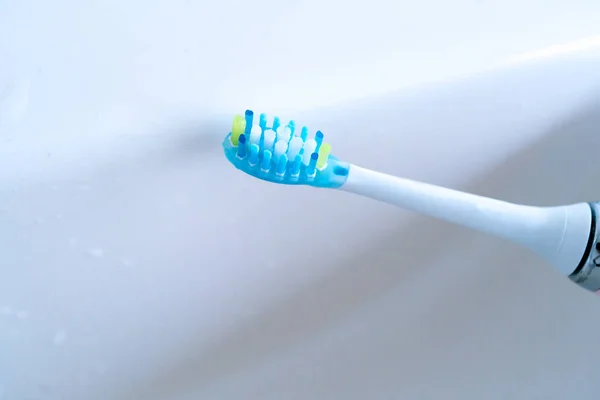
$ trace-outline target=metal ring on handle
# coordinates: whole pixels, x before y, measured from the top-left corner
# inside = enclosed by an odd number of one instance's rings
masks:
[[[592,221],[590,233],[590,238],[581,262],[573,273],[569,277],[573,282],[586,289],[595,292],[600,291],[600,228],[597,224],[597,219],[600,214],[600,202],[589,203],[592,211]]]

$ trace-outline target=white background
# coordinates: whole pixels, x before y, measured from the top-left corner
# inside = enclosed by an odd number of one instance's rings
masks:
[[[6,1],[0,2],[0,393],[7,399],[387,398],[596,398],[598,368],[594,340],[600,304],[527,253],[503,243],[342,193],[281,188],[247,179],[225,163],[218,145],[233,114],[248,108],[294,116],[329,133],[335,154],[374,168],[517,201],[548,204],[599,199],[600,191],[593,187],[597,120],[596,83],[600,78],[597,54],[476,75],[526,53],[598,34],[600,6],[596,1],[423,1],[417,2],[379,1],[216,2]],[[420,88],[419,84],[448,81],[457,76],[467,79]]]

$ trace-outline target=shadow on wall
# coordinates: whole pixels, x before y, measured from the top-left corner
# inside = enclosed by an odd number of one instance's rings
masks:
[[[299,343],[348,318],[358,307],[391,293],[403,291],[411,294],[413,303],[427,303],[432,316],[431,326],[412,327],[413,333],[424,332],[457,311],[447,309],[444,304],[454,303],[466,294],[464,287],[458,293],[457,286],[465,276],[475,276],[489,284],[486,290],[497,293],[518,284],[534,285],[542,298],[554,296],[557,291],[580,290],[528,253],[507,243],[498,244],[497,240],[479,235],[461,228],[422,217],[416,217],[413,224],[390,235],[369,251],[350,259],[332,275],[313,285],[302,293],[291,296],[237,329],[206,353],[192,354],[189,360],[142,384],[149,398],[174,398],[191,390],[199,390],[261,361],[269,355],[291,349]],[[600,143],[600,99],[596,99],[588,109],[557,126],[540,141],[499,165],[495,171],[462,190],[515,202],[536,205],[555,205],[586,201],[600,200],[600,186],[592,184],[600,177],[597,160]],[[515,254],[512,259],[531,264],[528,268],[492,263],[482,272],[469,260],[467,248],[480,242],[492,249],[504,248]],[[441,255],[450,251],[462,253],[465,248],[463,266],[452,265],[453,271],[445,271],[453,282],[440,282],[440,273],[431,270],[446,267],[435,264]],[[218,137],[192,135],[181,143],[182,151],[195,155],[218,144]],[[428,268],[435,278],[431,282],[431,293],[413,293],[411,286]],[[462,327],[481,310],[473,307],[466,315]],[[409,313],[410,305],[398,306],[397,313]],[[210,131],[223,129],[212,125],[204,128]],[[575,294],[567,302],[581,299]]]

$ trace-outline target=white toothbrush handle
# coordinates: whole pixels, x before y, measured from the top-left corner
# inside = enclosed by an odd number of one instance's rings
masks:
[[[564,275],[570,275],[576,270],[589,246],[592,212],[589,204],[585,203],[555,207],[538,207],[519,205],[389,175],[351,165],[347,181],[339,190],[357,194],[471,228],[475,230],[505,238],[513,241],[529,248],[548,260]]]

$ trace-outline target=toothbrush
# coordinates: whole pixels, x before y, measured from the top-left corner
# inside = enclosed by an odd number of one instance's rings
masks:
[[[266,114],[260,114],[257,124],[252,110],[246,110],[245,114],[234,116],[231,132],[224,139],[223,146],[226,158],[238,169],[252,176],[269,182],[290,185],[306,185],[319,188],[336,189],[370,198],[510,240],[533,251],[546,260],[561,273],[583,288],[596,292],[600,289],[600,232],[597,228],[597,217],[600,213],[600,203],[582,203],[552,207],[538,207],[515,204],[390,175],[360,167],[340,160],[331,154],[331,145],[324,141],[324,135],[320,130],[310,135],[307,127],[298,128],[293,120],[283,125],[277,116],[269,123]]]

